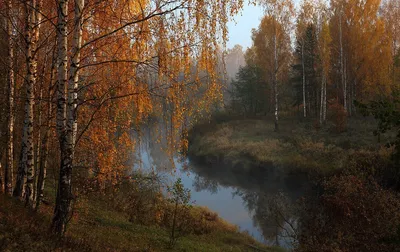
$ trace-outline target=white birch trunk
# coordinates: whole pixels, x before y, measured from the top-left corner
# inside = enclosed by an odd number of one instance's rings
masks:
[[[82,42],[82,11],[84,7],[84,0],[75,0],[74,21],[74,27],[72,45],[72,53],[69,79],[68,88],[68,95],[67,130],[71,135],[72,139],[70,140],[72,145],[72,149],[74,150],[76,141],[77,131],[77,93],[79,78],[80,53],[80,49]]]
[[[53,219],[53,231],[61,236],[65,231],[69,216],[72,197],[71,188],[71,181],[73,165],[74,153],[77,131],[77,92],[79,77],[78,73],[80,57],[80,50],[82,38],[82,13],[84,5],[84,0],[74,0],[74,28],[73,32],[71,65],[69,74],[67,96],[64,92],[68,74],[67,71],[67,39],[66,26],[67,0],[58,0],[58,39],[58,55],[59,59],[58,74],[58,99],[57,126],[59,135],[61,150],[61,162],[59,183],[55,211]]]
[[[60,156],[61,160],[57,194],[56,203],[52,224],[52,229],[54,233],[61,235],[64,233],[70,207],[71,190],[70,187],[71,183],[70,170],[72,168],[67,153],[68,150],[66,134],[67,134],[66,127],[66,123],[67,117],[66,113],[67,103],[67,99],[65,90],[67,82],[67,65],[68,61],[67,54],[67,48],[68,44],[67,37],[67,14],[68,0],[58,0],[57,3],[57,66],[57,101],[56,126],[60,147]]]
[[[27,169],[26,192],[26,198],[27,202],[29,202],[32,207],[34,202],[35,179],[34,150],[34,146],[33,127],[34,117],[33,119],[34,112],[33,108],[34,102],[34,88],[37,82],[37,45],[39,41],[40,30],[41,16],[41,5],[40,1],[34,0],[30,1],[31,6],[28,7],[30,13],[31,38],[31,42],[30,51],[31,55],[27,57],[31,57],[31,66],[29,67],[31,70],[31,79],[27,78],[30,80],[31,98],[30,111],[31,109],[30,135],[29,133],[30,143],[29,150],[27,155],[28,159],[26,169]]]
[[[26,60],[27,64],[26,85],[25,116],[24,122],[21,155],[16,187],[14,191],[14,196],[19,197],[24,196],[27,204],[33,200],[34,165],[33,136],[33,131],[34,113],[33,109],[34,101],[34,87],[36,82],[37,74],[36,47],[36,40],[34,39],[35,21],[36,20],[34,7],[36,6],[36,0],[32,0],[25,4],[26,18],[25,38],[26,42]],[[25,174],[26,176],[26,183],[24,189]]]

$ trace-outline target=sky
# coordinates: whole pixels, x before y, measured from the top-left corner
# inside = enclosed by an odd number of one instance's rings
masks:
[[[227,49],[233,48],[237,44],[242,45],[245,51],[247,47],[251,47],[252,43],[251,36],[251,32],[252,28],[257,28],[261,21],[263,14],[263,8],[260,6],[248,5],[246,2],[241,13],[237,15],[234,19],[235,20],[228,23],[229,36],[229,40],[227,43]],[[299,5],[300,0],[293,0],[296,7]]]
[[[248,5],[245,3],[242,13],[237,15],[234,19],[235,20],[228,23],[229,36],[229,40],[227,44],[227,48],[233,48],[237,44],[242,45],[244,50],[252,45],[251,32],[252,28],[257,28],[260,22],[263,15],[263,10],[261,6]]]

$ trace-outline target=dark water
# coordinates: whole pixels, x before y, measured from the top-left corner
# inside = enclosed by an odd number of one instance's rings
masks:
[[[182,160],[171,158],[162,150],[162,146],[148,134],[142,138],[137,154],[142,162],[136,165],[135,169],[155,172],[164,178],[170,185],[180,177],[185,187],[191,189],[191,198],[194,205],[205,206],[227,221],[240,227],[242,231],[246,231],[259,241],[271,245],[277,245],[287,248],[294,247],[297,221],[296,214],[296,209],[291,205],[302,196],[309,186],[306,177],[300,174],[292,174],[285,169],[269,165],[257,167],[244,167],[239,165],[205,164],[189,157]]]

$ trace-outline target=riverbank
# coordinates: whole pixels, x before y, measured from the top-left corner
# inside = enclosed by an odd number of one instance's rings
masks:
[[[195,125],[191,130],[189,136],[189,155],[206,163],[227,163],[233,166],[249,167],[270,166],[280,167],[324,175],[328,175],[340,171],[354,158],[360,156],[373,156],[378,155],[385,159],[390,156],[391,149],[387,149],[383,146],[391,136],[390,134],[378,138],[372,134],[376,127],[376,122],[372,119],[359,118],[349,120],[346,131],[337,133],[330,124],[322,127],[315,127],[314,122],[301,121],[297,118],[285,118],[280,121],[280,131],[275,133],[273,120],[263,117],[250,119],[226,117],[214,119],[208,122]]]
[[[65,238],[61,241],[49,234],[53,205],[43,205],[39,212],[34,212],[24,207],[23,203],[5,195],[0,195],[0,251],[134,251],[279,251],[278,249],[267,247],[255,241],[250,235],[240,232],[237,228],[221,219],[215,214],[204,208],[193,207],[190,214],[192,218],[205,214],[209,216],[207,220],[199,219],[200,222],[207,222],[209,230],[203,234],[199,235],[192,233],[181,237],[173,248],[169,248],[169,230],[161,225],[140,224],[130,221],[125,212],[118,211],[103,199],[111,196],[96,194],[85,200],[79,200],[74,207],[74,214],[67,231]]]

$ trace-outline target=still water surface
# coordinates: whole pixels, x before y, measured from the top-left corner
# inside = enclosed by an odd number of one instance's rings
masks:
[[[246,230],[259,241],[271,245],[277,245],[288,248],[292,247],[293,228],[297,221],[294,212],[289,210],[292,203],[302,196],[308,185],[306,179],[298,175],[286,174],[283,170],[273,166],[265,167],[254,167],[232,166],[217,164],[210,164],[206,165],[189,158],[182,160],[168,158],[158,142],[152,139],[149,134],[141,139],[141,143],[137,155],[141,161],[134,169],[155,172],[170,184],[180,177],[185,187],[191,190],[191,199],[195,205],[207,207],[227,221],[240,227],[242,231]]]

